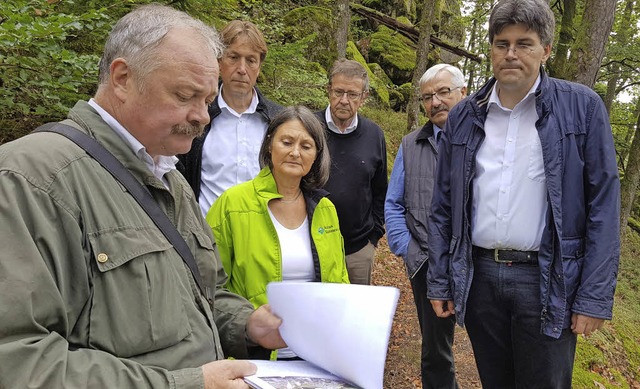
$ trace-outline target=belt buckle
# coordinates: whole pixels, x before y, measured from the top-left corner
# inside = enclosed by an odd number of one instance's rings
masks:
[[[498,263],[502,263],[511,264],[513,263],[513,261],[507,260],[503,260],[499,258],[499,249],[494,249],[494,261]]]

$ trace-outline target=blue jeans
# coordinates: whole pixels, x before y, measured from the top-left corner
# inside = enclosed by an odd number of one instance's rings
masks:
[[[410,280],[416,305],[419,323],[422,335],[421,368],[422,389],[457,389],[452,348],[454,335],[455,317],[443,318],[437,317],[427,297],[427,286],[426,282],[427,264],[425,263],[415,276]]]
[[[559,339],[551,338],[541,333],[540,271],[537,264],[524,264],[520,263],[508,264],[495,262],[492,256],[478,255],[474,251],[474,273],[467,303],[465,323],[473,348],[481,381],[484,388],[570,388],[577,336],[568,328],[564,328]]]

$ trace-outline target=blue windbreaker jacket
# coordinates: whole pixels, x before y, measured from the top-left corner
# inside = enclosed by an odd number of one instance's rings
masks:
[[[539,252],[541,313],[541,332],[558,339],[562,329],[570,327],[572,313],[611,320],[614,294],[618,269],[620,247],[619,236],[620,189],[614,143],[607,113],[601,98],[586,86],[548,77],[541,68],[541,81],[535,93],[538,118],[536,126],[541,141],[547,188],[548,209]],[[473,277],[471,226],[471,198],[477,152],[485,137],[484,128],[488,99],[496,80],[493,78],[478,91],[455,106],[450,112],[440,146],[436,185],[433,196],[431,213],[428,225],[429,239],[428,298],[438,300],[454,300],[457,323],[463,325],[469,291]]]

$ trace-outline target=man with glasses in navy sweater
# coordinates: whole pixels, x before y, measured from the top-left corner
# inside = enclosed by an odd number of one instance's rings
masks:
[[[351,283],[362,284],[370,284],[376,244],[384,234],[384,202],[387,186],[386,144],[383,131],[378,125],[358,114],[358,109],[364,104],[369,93],[369,81],[366,69],[358,61],[342,59],[335,62],[330,72],[328,85],[329,105],[327,109],[316,113],[325,126],[332,163],[330,177],[325,189],[330,193],[329,197],[336,207],[339,218],[341,232],[345,240],[346,265]]]

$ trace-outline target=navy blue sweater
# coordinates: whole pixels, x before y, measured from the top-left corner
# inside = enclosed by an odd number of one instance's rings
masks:
[[[383,131],[378,125],[358,114],[358,125],[355,131],[347,134],[338,134],[328,129],[324,110],[316,113],[326,130],[328,145],[331,157],[331,168],[329,181],[324,188],[330,193],[329,198],[335,205],[339,219],[341,232],[345,241],[345,253],[349,254],[359,251],[369,242],[377,245],[378,240],[384,235],[384,203],[387,187],[387,167],[386,144]]]

